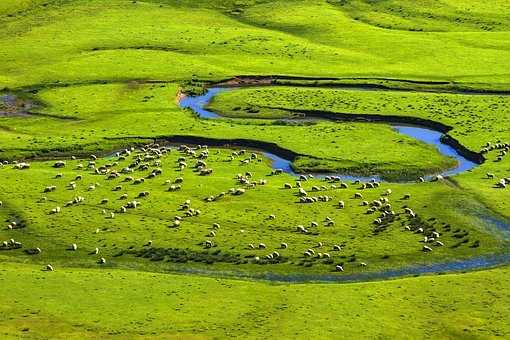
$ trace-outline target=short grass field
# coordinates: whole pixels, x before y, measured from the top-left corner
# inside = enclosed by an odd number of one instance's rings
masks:
[[[0,339],[109,338],[203,339],[207,338],[290,339],[386,338],[485,339],[510,337],[508,266],[510,226],[510,166],[509,149],[510,79],[508,71],[510,27],[510,8],[507,1],[401,0],[379,1],[353,0],[110,0],[5,0],[0,2],[0,238]],[[419,181],[419,177],[441,173],[454,167],[457,161],[431,146],[396,131],[389,123],[359,120],[365,116],[416,121],[442,127],[458,148],[484,159],[473,169],[443,179]],[[208,120],[178,105],[183,96],[202,93],[219,84],[235,87],[220,93],[206,106],[221,117]],[[266,153],[268,146],[293,155],[292,167],[297,174],[316,174],[305,178],[276,171]],[[377,178],[376,184],[324,177],[329,173]],[[311,112],[340,117],[356,115],[358,121],[305,118]],[[240,142],[261,147],[235,146]]]

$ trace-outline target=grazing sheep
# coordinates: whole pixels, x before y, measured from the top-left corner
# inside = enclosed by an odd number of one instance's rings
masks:
[[[323,245],[323,243],[322,242],[318,242],[316,246],[317,248],[321,248]]]
[[[362,199],[363,197],[364,196],[360,193],[358,192],[354,194],[354,198],[358,199]]]
[[[3,205],[3,202],[1,200],[0,202],[0,207],[4,206]]]
[[[292,189],[292,185],[289,183],[285,183],[284,185],[284,189]]]
[[[73,244],[75,243],[71,244],[70,248],[69,249],[69,250],[74,251],[78,250],[77,249],[77,244]]]
[[[405,194],[403,197],[404,200],[407,200],[411,198],[411,195],[409,194]]]
[[[105,204],[109,202],[110,201],[106,198],[103,198],[100,203],[101,204]]]
[[[308,195],[306,191],[302,188],[299,188],[298,192],[299,196],[303,197]]]
[[[496,176],[492,173],[488,173],[486,174],[487,178],[492,179],[496,178],[494,177]]]
[[[315,228],[319,226],[319,223],[314,221],[311,222],[311,227],[314,227]]]
[[[418,180],[418,182],[422,183],[426,181],[425,180],[423,177],[419,177]]]
[[[218,223],[213,223],[212,228],[215,229],[220,229],[220,224]]]
[[[287,249],[288,248],[288,244],[286,243],[281,243],[281,248],[283,249]]]
[[[215,231],[210,231],[209,236],[211,237],[215,237],[216,235]]]
[[[444,243],[438,240],[436,240],[435,243],[435,245],[440,246],[444,246]]]
[[[368,265],[366,263],[362,262],[360,264],[361,267],[365,267]]]
[[[258,247],[260,248],[258,249],[265,249],[266,247],[267,246],[263,243],[259,243]]]
[[[104,258],[100,258],[98,262],[100,264],[106,264],[106,259]]]
[[[137,197],[138,198],[148,197],[150,194],[149,192],[145,191],[141,192],[140,192]]]
[[[62,168],[66,166],[66,162],[62,161],[56,161],[58,162],[54,163],[53,167],[56,168]]]
[[[341,251],[341,246],[336,244],[333,246],[333,250],[336,251]]]
[[[57,207],[51,210],[50,213],[51,214],[56,214],[60,213],[61,209],[61,208],[57,206]]]
[[[206,240],[205,243],[205,247],[208,248],[212,248],[213,244],[213,242],[209,240]]]
[[[432,251],[432,247],[431,249],[430,247],[425,245],[426,246],[423,246],[422,250],[425,252],[430,252]]]
[[[54,267],[50,264],[47,264],[45,268],[46,271],[54,271]]]
[[[271,220],[275,220],[276,218],[277,217],[273,214],[269,215],[268,219]]]
[[[336,271],[338,271],[343,272],[344,270],[343,266],[339,265],[336,265],[335,267]]]
[[[115,217],[115,213],[114,212],[110,212],[110,219],[113,219]]]
[[[434,177],[433,181],[440,181],[444,180],[444,177],[442,175],[438,175]]]
[[[345,208],[345,205],[344,200],[343,202],[342,200],[338,202],[338,207],[341,209]]]
[[[251,249],[255,249],[255,246],[251,243],[247,246]]]

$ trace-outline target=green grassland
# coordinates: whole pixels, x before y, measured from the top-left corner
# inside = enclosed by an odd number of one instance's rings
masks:
[[[2,263],[0,297],[3,302],[0,306],[0,335],[5,339],[20,337],[30,339],[54,338],[79,339],[130,338],[200,339],[240,337],[250,339],[291,337],[296,339],[349,337],[406,339],[413,338],[450,339],[482,339],[505,338],[510,335],[506,320],[509,313],[508,267],[473,273],[402,279],[393,281],[339,285],[329,284],[271,284],[263,282],[220,280],[212,278],[104,269],[100,270],[72,268],[56,270],[52,273],[41,272],[38,266]]]
[[[298,170],[342,170],[346,172],[366,174],[386,174],[393,177],[406,176],[413,179],[424,173],[430,173],[453,166],[454,162],[439,155],[435,149],[395,132],[387,126],[361,123],[343,125],[325,122],[310,124],[291,125],[272,121],[200,120],[191,113],[178,108],[175,97],[178,89],[176,84],[129,84],[86,85],[39,90],[34,100],[42,107],[33,109],[38,115],[0,119],[0,128],[9,132],[0,136],[3,142],[2,153],[5,158],[22,153],[27,157],[44,154],[50,146],[55,152],[82,148],[84,144],[89,151],[93,146],[107,151],[114,141],[108,141],[100,147],[105,138],[123,138],[136,136],[147,138],[162,136],[185,135],[232,139],[240,138],[272,142],[302,155],[296,165]],[[308,141],[315,139],[313,145]]]
[[[61,265],[95,266],[99,257],[107,257],[110,266],[151,268],[155,270],[184,270],[195,267],[208,272],[243,272],[248,275],[267,272],[290,274],[296,273],[325,274],[333,272],[335,264],[343,264],[346,273],[373,271],[502,252],[508,246],[503,235],[498,235],[476,215],[488,213],[473,197],[448,183],[398,184],[382,184],[379,188],[363,190],[352,183],[346,190],[320,179],[303,182],[303,188],[313,196],[329,195],[331,201],[308,204],[299,203],[296,189],[284,189],[284,183],[295,183],[291,175],[272,176],[268,161],[261,159],[248,165],[240,165],[244,157],[229,161],[230,150],[212,149],[206,165],[214,171],[210,176],[200,176],[192,166],[198,160],[175,150],[160,159],[159,166],[150,161],[144,162],[149,168],[112,179],[86,168],[88,160],[68,161],[65,170],[51,168],[54,162],[34,162],[29,170],[18,170],[6,165],[0,171],[4,183],[0,199],[5,203],[1,209],[6,224],[17,220],[18,228],[0,230],[0,240],[14,239],[24,243],[26,249],[5,251],[13,260],[32,261],[42,264],[49,262]],[[397,214],[396,219],[379,229],[372,222],[379,214],[366,214],[367,208],[361,204],[363,200],[372,201],[380,198],[387,189],[393,190],[388,200]],[[423,234],[404,231],[406,224],[438,232],[445,246],[436,248],[432,253],[423,253]],[[97,168],[108,164],[111,171],[119,171],[131,164],[137,156],[133,155],[124,160],[115,158],[96,161]],[[180,226],[173,228],[175,216],[185,217],[186,210],[179,209],[186,200],[192,200],[191,208],[200,210],[202,214],[184,219]],[[251,172],[253,183],[266,179],[269,183],[253,188],[236,180],[237,173]],[[309,248],[330,254],[330,258],[307,258],[302,254]],[[141,206],[124,214],[118,213],[122,206],[134,199],[140,201]],[[177,178],[184,178],[182,189],[175,191],[168,191]],[[176,167],[180,157],[186,158],[190,168],[181,171]],[[240,196],[228,194],[230,188],[245,188],[247,192]],[[25,250],[38,247],[44,251],[36,256],[23,254]],[[277,250],[281,256],[277,261],[266,261],[265,257]],[[417,219],[407,216],[403,211],[407,206],[418,213]],[[83,203],[68,206],[68,202],[79,196],[86,198]],[[146,178],[145,183],[126,182],[126,177]],[[156,168],[162,169],[162,175],[155,178],[147,176]],[[222,192],[228,193],[213,202],[204,201],[206,197],[217,196]],[[69,252],[68,248],[73,242],[79,245],[78,252]],[[328,216],[336,223],[332,228],[324,225]],[[222,228],[210,236],[214,223],[219,223]],[[264,242],[266,249],[249,249],[249,243],[257,247]],[[57,186],[54,192],[44,193],[44,189],[51,185]],[[296,232],[298,225],[306,226],[308,233]],[[364,199],[354,199],[354,193],[362,191]],[[150,192],[148,198],[138,198],[139,192]],[[215,244],[212,249],[205,249],[207,239]],[[62,207],[60,214],[50,214],[55,207]],[[89,255],[96,247],[101,249],[99,255]],[[338,209],[339,200],[345,201],[346,208]],[[342,245],[342,251],[332,251],[335,244]],[[412,199],[404,200],[404,194],[410,194]],[[286,243],[289,249],[281,249],[281,243]],[[70,187],[71,181],[76,183],[75,190]],[[145,246],[149,240],[155,242],[149,247]],[[359,266],[361,262],[370,264],[366,267]],[[115,212],[115,218],[110,218],[110,212]],[[319,226],[311,227],[312,222],[317,222]],[[274,213],[276,220],[268,219]],[[86,169],[78,169],[80,163]]]
[[[453,167],[455,160],[443,157],[436,149],[394,131],[389,125],[357,122],[290,121],[301,110],[318,110],[336,113],[393,115],[427,119],[453,127],[449,134],[470,150],[478,152],[487,142],[510,141],[509,12],[508,1],[402,0],[374,1],[362,0],[108,0],[0,0],[0,159],[12,161],[0,169],[0,241],[13,239],[23,243],[22,249],[0,249],[0,338],[229,338],[508,338],[508,267],[465,273],[342,284],[314,283],[328,277],[363,274],[508,253],[509,189],[494,188],[499,179],[509,177],[510,157],[497,161],[499,151],[490,151],[481,166],[443,181],[415,183],[416,177]],[[114,152],[174,136],[192,136],[216,139],[243,139],[273,143],[298,155],[292,166],[299,171],[334,171],[362,175],[381,175],[387,179],[414,179],[409,183],[382,183],[379,188],[363,190],[351,182],[345,190],[317,178],[302,183],[310,196],[330,196],[331,201],[300,204],[294,176],[271,174],[271,163],[258,149],[229,162],[233,148],[211,148],[207,163],[214,173],[203,177],[191,168],[198,160],[175,149],[158,160],[147,160],[149,168],[110,180],[86,167],[92,153],[99,156],[95,164],[119,171],[131,163],[139,151],[122,160]],[[208,121],[178,107],[179,94],[239,76],[274,76],[279,86],[241,89],[220,94],[210,106],[225,117]],[[387,188],[395,220],[379,229],[361,201],[378,200]],[[438,231],[444,246],[432,246],[432,252],[423,252],[423,235],[406,231],[405,225]],[[185,215],[179,206],[188,199],[201,213],[174,225],[175,216]],[[253,187],[237,182],[237,173],[253,173],[252,181],[267,180],[267,184]],[[256,278],[281,277],[306,283],[269,283]],[[135,199],[142,205],[123,214],[120,206]],[[13,160],[31,162],[30,170],[14,170]],[[184,178],[180,190],[168,191],[178,177]],[[189,167],[179,171],[176,161],[184,156]],[[307,248],[331,256],[303,256]],[[66,160],[66,168],[53,169],[56,158]],[[143,183],[123,182],[125,177],[146,178]],[[76,195],[86,198],[82,203],[66,206]],[[253,152],[258,156],[247,165],[240,162]],[[228,194],[230,188],[247,190],[243,195]],[[162,168],[161,176],[148,177],[153,168]],[[266,249],[250,249],[249,244],[265,243]],[[272,261],[265,256],[276,250],[281,255]],[[415,219],[404,213],[405,207],[418,213]],[[40,247],[41,253],[29,256],[26,250]],[[206,197],[228,193],[211,203]],[[43,193],[49,184],[57,186],[54,192]],[[335,221],[335,226],[325,226],[327,216]],[[50,262],[56,271],[41,271]],[[143,191],[151,192],[148,197],[136,198]],[[338,200],[345,201],[345,209],[338,209]],[[343,265],[344,273],[335,271],[335,265]],[[211,235],[214,222],[222,226]],[[14,220],[18,225],[12,229],[5,227]],[[296,232],[300,224],[310,232]],[[67,250],[75,242],[77,251]],[[364,199],[353,198],[360,191]],[[50,214],[58,205],[60,213]]]

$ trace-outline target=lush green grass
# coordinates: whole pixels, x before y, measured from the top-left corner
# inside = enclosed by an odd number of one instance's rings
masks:
[[[211,104],[211,109],[229,116],[244,117],[255,117],[249,111],[258,110],[259,114],[271,117],[289,117],[289,110],[318,110],[343,113],[392,115],[422,118],[442,123],[453,128],[448,134],[473,151],[478,151],[489,142],[493,143],[510,141],[510,131],[507,127],[510,123],[508,119],[510,112],[510,97],[495,95],[474,95],[437,93],[345,90],[320,88],[271,87],[269,88],[248,88],[219,94]],[[509,176],[509,158],[504,156],[502,161],[497,161],[499,151],[493,151],[485,155],[488,161],[474,170],[455,177],[456,181],[501,214],[510,217],[508,210],[508,191],[494,187],[496,180],[488,179],[486,173],[493,173],[497,179]]]
[[[413,92],[371,91],[321,88],[284,87],[250,88],[220,93],[215,99],[211,106],[213,110],[238,117],[254,117],[248,110],[258,110],[267,116],[285,117],[289,115],[286,109],[299,110],[314,110],[343,113],[392,115],[422,118],[442,123],[453,128],[449,134],[471,150],[478,151],[489,141],[494,143],[498,140],[505,141],[510,140],[510,131],[507,127],[510,123],[510,97],[498,95],[477,95]]]
[[[507,240],[481,217],[494,214],[509,217],[509,191],[492,187],[498,178],[508,177],[509,157],[495,163],[496,152],[489,153],[487,163],[450,181],[419,184],[387,184],[362,192],[367,200],[377,199],[387,187],[393,190],[390,201],[399,218],[376,235],[371,215],[352,198],[359,188],[332,189],[328,183],[313,179],[304,186],[327,185],[318,195],[330,195],[333,201],[298,205],[295,189],[283,190],[284,183],[295,181],[289,175],[271,176],[267,159],[244,166],[226,160],[231,150],[213,149],[208,164],[215,170],[211,176],[199,176],[190,170],[176,171],[177,151],[162,159],[163,175],[139,185],[125,184],[119,193],[111,190],[121,179],[108,181],[88,170],[77,171],[77,159],[61,170],[51,168],[52,162],[33,162],[30,171],[1,167],[0,218],[6,224],[16,219],[24,228],[0,231],[0,240],[15,239],[22,242],[24,249],[1,251],[0,332],[5,337],[105,337],[136,338],[139,334],[158,337],[335,338],[475,338],[508,336],[508,268],[466,274],[347,285],[271,285],[264,283],[153,273],[179,270],[232,275],[291,274],[336,275],[333,265],[343,263],[347,274],[464,258],[507,251]],[[179,135],[249,139],[273,142],[302,155],[293,165],[301,170],[336,169],[353,172],[413,176],[452,165],[432,148],[398,134],[386,125],[324,122],[293,126],[272,120],[236,119],[204,121],[177,107],[176,96],[181,88],[205,81],[218,81],[238,75],[285,75],[340,78],[336,80],[312,80],[318,84],[336,83],[373,84],[414,90],[489,89],[510,91],[507,1],[401,0],[381,1],[271,0],[161,0],[139,1],[113,0],[9,0],[0,2],[0,95],[10,93],[39,102],[32,115],[0,117],[0,159],[100,154],[160,136]],[[454,127],[450,134],[474,151],[489,140],[508,139],[508,97],[392,92],[370,92],[282,87],[244,90],[223,95],[213,105],[222,112],[239,116],[234,107],[260,109],[259,117],[272,118],[288,109],[325,109],[329,111],[410,115],[435,120]],[[203,198],[241,186],[233,176],[248,171],[269,182],[238,196],[229,196],[208,204]],[[429,253],[422,252],[421,236],[403,231],[409,222],[438,230],[445,245]],[[145,189],[151,193],[136,210],[107,219],[101,210],[117,211],[121,204],[118,197],[125,191],[131,199]],[[189,198],[202,215],[185,219],[179,228],[169,228],[181,203]],[[289,244],[278,264],[256,264],[254,260],[278,249],[281,241]],[[305,259],[302,252],[320,242],[333,259]],[[164,180],[184,176],[182,191],[169,192]],[[307,235],[294,232],[297,225],[309,226],[313,220],[320,224]],[[67,208],[63,204],[77,195],[85,196],[85,203]],[[407,205],[420,216],[413,222],[401,213]],[[65,187],[78,174],[84,175],[74,191]],[[267,250],[251,250],[248,243],[266,242]],[[439,84],[399,82],[390,79],[448,82]],[[40,255],[26,255],[23,250],[34,247],[43,249]],[[222,224],[215,237],[208,236],[213,222]],[[57,272],[38,272],[48,262],[56,266]],[[336,220],[335,228],[322,226],[327,215]],[[55,184],[57,191],[43,195],[44,186]],[[204,250],[204,240],[213,239],[216,247]],[[347,208],[339,210],[333,204],[344,199]],[[341,252],[330,251],[333,244],[344,244]],[[63,207],[61,214],[47,214],[58,205]],[[79,244],[76,253],[65,250],[72,243]],[[113,163],[115,159],[98,159],[97,164]],[[106,257],[106,265],[97,264],[98,257]],[[493,172],[497,179],[486,179],[486,172]],[[86,189],[95,182],[100,184],[94,191]],[[267,221],[268,214],[276,214],[276,221]],[[148,171],[135,172],[136,177],[146,176]],[[113,166],[119,170],[128,160]],[[99,255],[89,254],[97,246]],[[143,246],[152,239],[153,247]],[[401,199],[408,192],[411,200]]]
[[[343,125],[325,122],[313,124],[290,125],[271,121],[238,121],[234,120],[212,121],[201,120],[190,113],[179,109],[176,104],[177,84],[146,84],[130,83],[125,84],[87,85],[40,90],[33,100],[41,103],[42,107],[34,110],[52,116],[12,117],[0,119],[0,128],[10,132],[0,136],[3,142],[2,152],[4,156],[19,155],[21,149],[27,154],[40,154],[48,148],[70,150],[81,144],[101,144],[106,137],[144,136],[148,138],[160,136],[181,135],[191,135],[230,139],[241,138],[271,142],[303,155],[295,165],[301,171],[337,170],[368,175],[381,174],[396,177],[406,176],[413,179],[424,173],[429,173],[452,166],[453,161],[440,156],[435,149],[395,132],[387,126],[361,123]],[[113,143],[109,141],[102,149]]]
[[[245,2],[245,6],[236,5],[237,1],[218,2],[166,1],[136,2],[128,1],[68,0],[51,2],[45,7],[40,0],[32,3],[39,6],[13,5],[4,7],[0,25],[3,34],[0,40],[1,48],[0,84],[9,87],[45,82],[105,79],[189,79],[192,74],[204,79],[218,78],[241,74],[271,74],[383,76],[402,78],[447,79],[471,82],[508,82],[508,73],[504,61],[508,59],[507,32],[452,32],[447,20],[439,21],[448,32],[419,34],[395,30],[384,30],[352,19],[351,12],[342,7],[321,0],[309,1],[272,1]],[[232,9],[243,7],[241,14],[231,14]],[[432,9],[442,14],[443,7]],[[497,1],[498,5],[505,6],[505,1]]]
[[[228,162],[231,150],[211,149],[207,164],[215,172],[209,176],[200,176],[192,168],[197,159],[175,151],[160,159],[163,175],[152,179],[146,177],[157,165],[147,161],[149,168],[111,180],[90,170],[77,170],[77,164],[88,165],[86,160],[69,160],[65,169],[53,170],[53,162],[33,162],[29,170],[17,170],[8,165],[0,170],[4,185],[0,198],[4,203],[2,209],[6,224],[13,220],[23,223],[22,228],[0,231],[0,240],[14,239],[23,243],[26,249],[39,247],[44,251],[38,256],[24,255],[23,249],[7,251],[13,261],[18,260],[89,266],[96,266],[97,259],[102,256],[108,258],[108,266],[148,268],[158,271],[195,267],[207,271],[245,272],[249,275],[264,272],[326,274],[333,272],[336,264],[344,264],[346,273],[372,271],[474,256],[502,251],[506,245],[501,236],[495,236],[492,230],[483,228],[484,223],[476,214],[488,214],[474,197],[443,182],[416,184],[382,184],[379,188],[362,190],[359,185],[350,184],[346,190],[320,179],[302,183],[311,196],[330,195],[331,201],[308,204],[299,203],[296,189],[284,189],[284,183],[295,183],[290,175],[270,176],[271,168],[265,159],[241,166],[244,156]],[[380,213],[367,214],[361,199],[354,199],[354,194],[361,191],[367,201],[377,200],[388,188],[393,191],[389,197],[392,208],[397,214],[396,219],[379,231],[372,222]],[[445,246],[437,248],[431,253],[422,252],[424,235],[405,231],[405,224],[438,231]],[[184,217],[184,211],[178,209],[189,198],[193,208],[201,211],[200,215],[184,219],[179,228],[171,228],[175,216]],[[268,183],[254,188],[238,183],[235,174],[253,173],[252,182],[267,178]],[[133,155],[124,160],[109,159],[96,161],[97,168],[108,163],[118,171],[132,163]],[[227,195],[214,202],[204,202],[205,198],[227,192],[231,188],[246,188],[247,192],[240,196]],[[257,256],[263,259],[275,250],[282,256],[276,263],[261,265],[253,259]],[[141,201],[142,207],[119,214],[120,207],[133,198]],[[307,258],[302,254],[308,249],[331,254],[331,258]],[[180,191],[169,192],[170,183],[181,176],[185,181]],[[176,166],[178,158],[185,156],[190,169],[180,171]],[[145,182],[137,185],[123,180],[126,176],[147,178]],[[410,206],[419,216],[415,219],[408,217],[402,210]],[[67,207],[65,203],[83,195],[85,202]],[[268,249],[255,251],[247,246],[265,243]],[[209,235],[214,222],[222,226],[215,236]],[[309,231],[308,235],[296,231],[297,225],[304,225]],[[323,226],[328,216],[336,222],[334,227]],[[51,185],[58,187],[55,192],[43,193],[44,188]],[[207,239],[216,245],[209,251],[203,246]],[[71,243],[79,244],[78,252],[68,252]],[[136,198],[141,191],[151,192],[148,198]],[[61,213],[53,215],[49,212],[57,206],[63,208]],[[101,249],[100,255],[87,255],[97,247]],[[345,209],[338,209],[338,200],[345,201]],[[335,244],[343,245],[342,251],[332,251]],[[76,190],[70,190],[69,182],[77,182]],[[313,191],[312,186],[325,187],[318,192]],[[281,242],[288,243],[288,249],[281,249]],[[136,254],[146,254],[142,259],[134,258]],[[267,219],[272,214],[276,214],[276,221]],[[404,194],[410,194],[412,199],[404,200]],[[365,268],[360,266],[361,261],[370,264]],[[143,246],[152,239],[152,247]],[[109,218],[111,212],[117,213],[114,219]],[[84,177],[78,181],[74,180],[78,174]],[[128,199],[120,199],[122,194],[128,194]],[[171,252],[167,249],[177,249],[182,252]],[[310,227],[315,220],[319,226]],[[120,184],[121,190],[112,190]],[[64,176],[56,179],[57,172]]]
[[[291,337],[296,339],[349,337],[406,339],[413,338],[454,339],[507,338],[510,334],[507,320],[509,312],[508,267],[465,274],[413,278],[382,282],[339,285],[329,284],[270,284],[262,282],[219,280],[211,278],[114,270],[98,270],[71,268],[56,268],[56,272],[41,272],[39,266],[2,263],[0,279],[3,288],[0,292],[0,335],[5,339],[21,337],[30,339],[53,338],[188,338],[192,339],[238,337],[250,339]]]

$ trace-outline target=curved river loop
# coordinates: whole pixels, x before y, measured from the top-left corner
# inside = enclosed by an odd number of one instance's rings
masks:
[[[452,260],[428,264],[413,265],[401,268],[341,275],[327,274],[320,275],[306,274],[288,274],[290,275],[268,273],[249,277],[273,281],[290,282],[307,282],[311,281],[324,282],[348,282],[378,280],[425,274],[454,272],[484,269],[510,263],[510,253],[506,252],[498,254],[487,255],[458,260]],[[459,174],[479,166],[482,162],[476,162],[467,158],[459,150],[444,142],[444,133],[438,129],[434,129],[429,126],[414,124],[401,124],[388,122],[397,132],[433,146],[444,156],[454,158],[457,162],[455,167],[446,170],[439,174],[432,174],[425,177],[430,179],[438,175],[445,177]],[[182,109],[190,109],[202,119],[222,119],[220,115],[207,109],[207,106],[218,93],[225,91],[234,91],[234,87],[211,87],[201,96],[181,96],[179,104]],[[491,229],[501,233],[506,240],[510,240],[510,222],[494,216],[489,209],[483,208],[487,211],[480,211],[473,217],[479,219]],[[299,176],[292,168],[292,160],[277,154],[272,150],[265,150],[257,145],[257,149],[261,150],[265,156],[272,160],[272,168],[281,169],[288,174]],[[352,175],[329,173],[315,173],[315,177],[336,176],[346,180],[354,180],[367,181],[371,179],[382,180],[378,176],[364,177]],[[328,118],[322,118],[315,115],[315,119],[336,120]],[[214,143],[210,146],[218,146],[218,143]],[[196,271],[192,269],[187,272],[192,273]],[[206,140],[200,144],[208,144]],[[242,277],[245,275],[241,274],[236,276]]]

